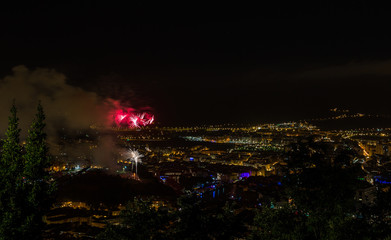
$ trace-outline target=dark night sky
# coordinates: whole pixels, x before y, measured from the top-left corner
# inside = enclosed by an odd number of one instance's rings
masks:
[[[38,67],[53,68],[67,76],[69,83],[100,94],[131,102],[136,107],[150,106],[155,109],[157,119],[164,124],[178,124],[275,121],[302,119],[313,116],[322,116],[331,107],[349,108],[361,112],[391,113],[389,105],[391,98],[391,41],[386,17],[388,13],[380,7],[368,6],[365,1],[351,1],[346,7],[323,4],[308,6],[236,6],[146,5],[123,6],[74,1],[66,4],[36,4],[1,6],[0,27],[0,78],[10,73],[12,67],[23,64],[32,69]]]

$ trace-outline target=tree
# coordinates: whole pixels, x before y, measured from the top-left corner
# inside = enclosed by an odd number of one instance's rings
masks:
[[[176,212],[176,221],[174,225],[173,230],[174,239],[184,239],[188,240],[199,239],[210,239],[211,227],[210,223],[211,221],[210,215],[206,214],[202,209],[201,202],[196,197],[190,196],[183,196],[178,199],[178,209]]]
[[[158,209],[152,207],[150,202],[136,199],[128,204],[126,209],[122,211],[119,225],[113,225],[109,224],[103,232],[99,234],[98,239],[113,240],[138,239],[149,239],[153,240],[174,239],[186,239],[190,240],[195,239],[236,239],[242,236],[245,230],[242,219],[234,213],[232,205],[227,204],[222,208],[212,209],[207,210],[201,206],[201,201],[194,197],[183,196],[178,199],[178,209],[171,208],[170,210],[160,208]]]
[[[19,141],[20,132],[17,115],[17,110],[14,102],[11,108],[8,127],[6,134],[6,138],[3,145],[2,154],[0,164],[0,239],[22,239],[23,233],[23,228],[21,228],[21,224],[23,221],[23,202],[24,198],[23,193],[23,175],[22,177],[23,169],[23,163],[21,151],[21,147]]]
[[[222,208],[218,208],[216,213],[214,213],[211,219],[210,224],[210,234],[212,239],[219,240],[240,239],[244,236],[247,229],[244,224],[245,220],[244,217],[239,214],[235,213],[235,204],[229,204],[227,201]],[[208,214],[205,212],[204,210],[204,214]]]
[[[235,213],[235,205],[227,203],[223,206],[216,206],[207,201],[205,202],[193,196],[184,196],[178,198],[178,210],[175,212],[176,220],[171,229],[172,233],[173,239],[185,239],[189,240],[198,239],[212,239],[216,240],[223,239],[237,239],[243,237],[244,233],[246,230],[243,217]]]
[[[45,116],[41,104],[38,105],[38,112],[29,132],[26,147],[26,154],[22,156],[22,149],[19,142],[20,134],[20,130],[18,125],[17,110],[13,102],[9,119],[9,124],[6,133],[6,138],[3,142],[2,154],[0,162],[0,239],[42,239],[41,231],[43,226],[42,216],[50,205],[50,196],[53,190],[52,185],[49,181],[49,174],[46,170],[50,165],[46,143],[46,135],[43,130],[45,126],[44,122]]]
[[[157,209],[152,206],[151,202],[135,199],[133,202],[129,202],[125,210],[121,211],[120,220],[121,220],[119,225],[108,225],[104,231],[98,235],[98,239],[111,240],[124,240],[131,239],[140,240],[151,239],[155,240],[162,239],[168,239],[167,233],[166,229],[170,226],[170,214],[161,208]]]
[[[356,165],[352,164],[352,153],[348,151],[341,151],[334,161],[328,155],[329,146],[324,144],[319,144],[309,141],[308,144],[302,144],[299,152],[295,151],[294,159],[301,163],[301,169],[286,176],[284,183],[285,187],[285,192],[289,198],[293,199],[293,206],[296,211],[303,216],[299,222],[305,227],[300,229],[307,239],[364,239],[369,235],[367,222],[353,218],[357,211],[354,198],[356,191],[359,187],[361,183],[356,179],[360,169]]]
[[[42,218],[44,214],[50,207],[51,197],[54,190],[54,183],[51,184],[48,169],[51,163],[46,144],[46,134],[44,130],[46,124],[44,123],[45,115],[41,103],[39,103],[37,109],[37,113],[29,131],[25,148],[26,152],[24,156],[24,167],[23,176],[25,180],[24,185],[24,189],[26,197],[25,203],[26,209],[26,220],[23,226],[30,239],[41,239],[41,232],[43,224]]]
[[[269,207],[264,207],[261,211],[257,211],[257,212],[254,218],[254,228],[250,235],[250,239],[275,240],[273,239],[286,240],[299,240],[308,239],[308,233],[306,230],[304,225],[305,221],[305,216],[297,211],[293,209],[288,206],[280,209],[272,209]]]

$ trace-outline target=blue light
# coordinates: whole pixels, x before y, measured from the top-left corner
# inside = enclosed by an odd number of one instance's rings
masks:
[[[242,178],[246,178],[250,177],[250,173],[248,172],[243,172],[245,173],[241,173],[240,176]]]
[[[194,158],[192,157],[191,156],[189,160],[191,161],[194,161]]]
[[[381,177],[379,176],[375,176],[374,179],[374,181],[379,183],[382,184],[391,184],[391,181],[381,180]]]
[[[277,185],[280,186],[283,184],[281,182],[277,182]]]

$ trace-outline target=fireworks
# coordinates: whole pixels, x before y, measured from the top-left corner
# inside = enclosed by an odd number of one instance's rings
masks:
[[[138,128],[152,124],[154,121],[154,117],[152,114],[144,112],[142,113],[135,113],[133,109],[129,109],[125,111],[123,110],[117,110],[114,115],[114,120],[117,126],[122,127],[134,128]]]
[[[134,150],[130,148],[126,153],[126,157],[134,164],[135,164],[135,171],[137,175],[137,164],[142,162],[141,158],[145,156],[141,154],[136,150]],[[132,167],[133,169],[133,164]]]

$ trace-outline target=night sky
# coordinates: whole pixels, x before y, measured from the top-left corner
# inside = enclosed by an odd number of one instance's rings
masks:
[[[381,19],[389,14],[384,10],[366,5],[364,1],[354,1],[342,8],[325,4],[292,8],[288,6],[239,6],[155,5],[151,4],[127,6],[106,3],[99,4],[92,1],[81,3],[75,2],[65,4],[37,4],[32,2],[26,5],[2,6],[0,20],[0,79],[10,73],[13,66],[24,65],[30,69],[40,68],[52,68],[66,75],[68,83],[99,94],[103,97],[112,97],[128,103],[137,108],[152,107],[159,123],[167,125],[184,125],[214,123],[248,123],[286,121],[325,115],[331,107],[347,108],[359,112],[390,114],[391,86],[391,42],[388,24]]]

